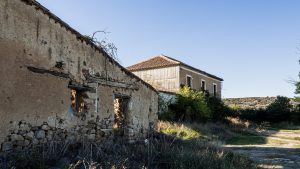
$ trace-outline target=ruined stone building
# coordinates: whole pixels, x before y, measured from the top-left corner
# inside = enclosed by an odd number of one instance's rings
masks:
[[[76,141],[84,138],[100,142],[108,139],[117,138],[133,141],[139,138],[144,138],[157,121],[158,93],[154,88],[124,68],[105,52],[57,17],[44,7],[34,0],[0,0],[0,75],[1,79],[0,86],[0,149],[7,150],[14,148],[21,148],[34,144],[44,143],[50,140],[67,140]]]

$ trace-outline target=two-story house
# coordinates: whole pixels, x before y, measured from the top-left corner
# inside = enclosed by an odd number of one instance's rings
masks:
[[[206,72],[188,65],[182,62],[172,58],[164,55],[160,55],[152,58],[148,60],[142,62],[128,67],[127,69],[132,72],[139,77],[150,84],[158,90],[158,91],[165,92],[175,93],[179,91],[180,87],[185,85],[195,90],[204,90],[209,92],[211,96],[221,97],[222,83],[223,79],[214,75],[210,74]]]

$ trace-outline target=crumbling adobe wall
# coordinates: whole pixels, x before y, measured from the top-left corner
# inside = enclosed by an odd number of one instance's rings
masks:
[[[4,142],[15,145],[18,140],[12,139],[21,136],[25,139],[27,134],[33,132],[36,138],[38,134],[37,131],[42,130],[42,125],[47,125],[53,130],[62,130],[67,133],[74,130],[79,126],[87,126],[93,123],[93,127],[81,134],[86,137],[92,132],[88,131],[95,129],[96,135],[105,131],[112,132],[114,117],[114,95],[125,95],[130,97],[128,120],[126,135],[130,141],[147,135],[147,131],[157,120],[158,95],[155,90],[117,64],[102,51],[86,40],[74,30],[34,2],[27,0],[0,0],[0,75],[1,79],[0,88],[0,143]],[[75,113],[71,107],[71,89],[84,89],[86,111],[81,114]],[[57,129],[57,119],[63,120],[63,125]],[[23,133],[22,124],[30,126]],[[38,141],[43,143],[43,138]],[[46,137],[49,132],[45,131]]]

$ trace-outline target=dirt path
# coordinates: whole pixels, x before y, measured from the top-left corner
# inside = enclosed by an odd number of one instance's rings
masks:
[[[248,136],[249,140],[253,140],[253,137],[265,140],[265,143],[258,144],[254,143],[243,144],[239,144],[237,141],[236,144],[224,145],[225,149],[228,149],[234,152],[239,154],[244,155],[257,162],[261,168],[272,168],[279,169],[277,168],[290,169],[300,169],[300,139],[299,141],[300,134],[300,130],[280,131],[276,131],[270,130],[265,132],[260,136]]]

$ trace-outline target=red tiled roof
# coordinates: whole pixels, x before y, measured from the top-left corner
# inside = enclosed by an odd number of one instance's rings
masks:
[[[136,71],[151,69],[166,67],[174,66],[179,65],[189,68],[195,71],[210,77],[218,80],[223,81],[223,79],[214,75],[208,73],[199,69],[193,67],[182,62],[165,55],[159,55],[161,56],[157,56],[150,59],[134,65],[127,67],[128,70],[133,72]]]
[[[150,59],[134,65],[128,67],[126,68],[130,71],[133,71],[149,69],[155,68],[166,67],[178,65],[181,63],[176,61],[175,61],[162,56],[157,56]]]

